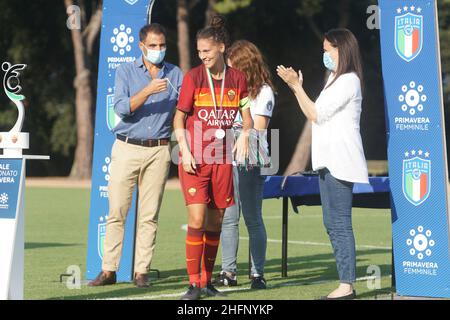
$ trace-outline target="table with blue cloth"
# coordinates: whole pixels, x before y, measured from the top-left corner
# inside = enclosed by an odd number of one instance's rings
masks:
[[[298,207],[302,205],[313,206],[321,206],[319,186],[319,176],[314,174],[312,175],[271,176],[266,177],[263,196],[264,199],[279,198],[283,198],[282,205],[282,277],[287,277],[287,262],[288,230],[288,199],[290,199],[295,213],[298,213]],[[354,184],[353,193],[353,207],[370,208],[390,208],[390,190],[388,177],[369,177],[369,184]]]

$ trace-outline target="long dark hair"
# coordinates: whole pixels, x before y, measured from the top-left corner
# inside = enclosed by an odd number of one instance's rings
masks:
[[[227,49],[230,43],[230,37],[228,32],[225,26],[226,22],[224,17],[221,15],[214,15],[211,21],[210,25],[198,31],[196,38],[197,40],[202,39],[208,39],[212,38],[216,43],[223,43]]]
[[[233,43],[227,51],[227,58],[230,60],[233,67],[245,73],[247,80],[249,95],[251,99],[255,99],[259,93],[262,87],[266,84],[274,90],[270,70],[260,50],[252,43],[246,40],[238,40]]]
[[[364,87],[363,73],[362,60],[359,45],[357,40],[353,33],[347,29],[341,28],[339,29],[332,29],[325,33],[324,37],[334,48],[338,48],[339,56],[339,60],[338,67],[336,71],[336,75],[334,79],[327,87],[331,86],[341,75],[346,73],[355,72],[360,80],[361,84],[361,91]]]

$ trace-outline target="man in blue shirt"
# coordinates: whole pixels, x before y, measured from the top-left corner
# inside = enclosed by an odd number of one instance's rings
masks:
[[[113,130],[117,138],[112,149],[111,175],[108,186],[109,200],[109,212],[106,229],[102,270],[95,280],[90,282],[89,286],[102,286],[116,283],[116,271],[118,270],[124,236],[125,220],[131,204],[133,190],[138,184],[138,205],[134,271],[134,282],[137,287],[149,287],[148,275],[155,245],[158,215],[171,162],[170,141],[172,120],[183,78],[181,70],[176,66],[164,61],[166,49],[166,30],[160,25],[155,23],[143,27],[140,32],[140,41],[139,46],[143,55],[134,62],[123,64],[116,70],[114,111],[122,119]]]

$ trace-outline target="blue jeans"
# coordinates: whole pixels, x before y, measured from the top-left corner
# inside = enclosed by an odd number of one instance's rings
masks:
[[[262,215],[262,205],[263,191],[265,178],[260,175],[260,168],[255,168],[247,170],[234,167],[234,180],[236,205],[226,209],[223,220],[221,237],[222,253],[222,271],[236,273],[237,269],[237,255],[239,240],[239,227],[240,211],[242,210],[243,217],[249,234],[251,258],[252,263],[251,274],[256,274],[263,275],[266,254],[267,242],[267,237]]]
[[[355,241],[353,232],[351,210],[352,212],[353,183],[336,179],[331,174],[328,169],[323,169],[319,171],[319,184],[323,215],[323,221],[330,240],[332,245],[337,266],[340,282],[352,284],[356,279],[356,258]]]

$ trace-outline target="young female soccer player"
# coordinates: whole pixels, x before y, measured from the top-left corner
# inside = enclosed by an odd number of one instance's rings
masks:
[[[236,143],[237,158],[242,158],[247,156],[249,130],[253,127],[249,106],[250,106],[245,75],[241,72],[226,65],[224,54],[229,37],[224,26],[224,18],[215,16],[211,25],[197,32],[197,48],[202,64],[188,72],[184,78],[174,119],[174,127],[180,149],[179,177],[188,211],[188,227],[186,241],[186,261],[190,287],[182,300],[198,300],[202,292],[209,296],[223,296],[210,282],[219,244],[224,209],[234,204],[231,150],[226,142],[232,133],[227,134],[239,111],[243,120],[244,131]]]

